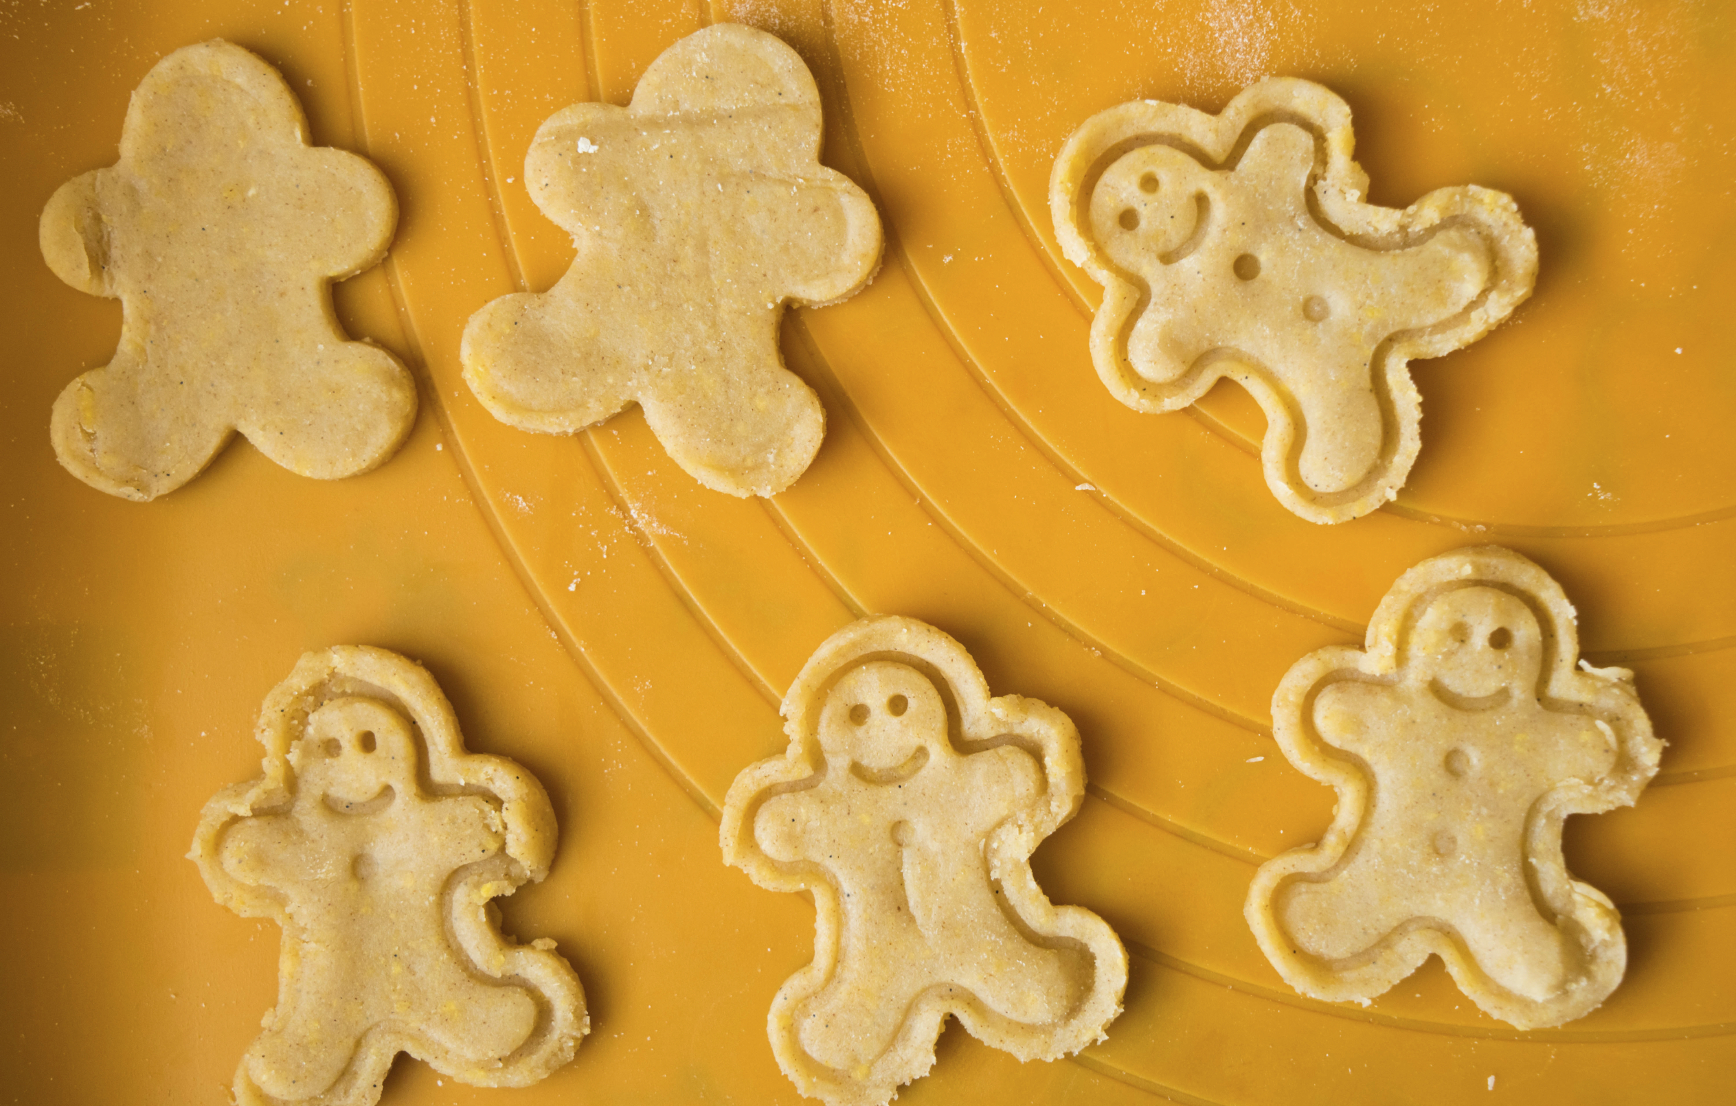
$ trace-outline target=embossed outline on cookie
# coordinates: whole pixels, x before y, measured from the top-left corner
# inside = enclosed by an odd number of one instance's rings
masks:
[[[1574,609],[1559,584],[1535,563],[1499,546],[1462,549],[1424,561],[1401,576],[1376,609],[1362,650],[1333,646],[1307,655],[1288,670],[1273,697],[1274,736],[1289,761],[1307,776],[1337,790],[1336,818],[1319,843],[1283,853],[1258,869],[1243,910],[1260,948],[1287,983],[1304,995],[1328,1001],[1367,1001],[1411,974],[1432,954],[1439,955],[1460,989],[1487,1013],[1525,1030],[1559,1025],[1592,1011],[1616,988],[1626,967],[1626,946],[1619,915],[1610,900],[1593,886],[1573,880],[1562,855],[1561,836],[1565,817],[1632,805],[1656,771],[1663,743],[1654,734],[1625,669],[1575,669],[1579,652]],[[1392,685],[1408,660],[1408,628],[1437,598],[1469,586],[1494,588],[1525,603],[1542,630],[1543,660],[1536,696],[1545,709],[1591,716],[1615,734],[1617,763],[1595,783],[1567,780],[1538,798],[1527,818],[1524,847],[1533,899],[1544,916],[1579,938],[1586,955],[1584,970],[1552,1000],[1539,1002],[1514,993],[1482,972],[1462,940],[1442,922],[1414,917],[1357,955],[1333,963],[1300,951],[1275,917],[1274,898],[1292,880],[1328,877],[1351,853],[1377,784],[1364,760],[1325,743],[1312,722],[1314,700],[1328,685],[1351,680]]]
[[[1091,328],[1092,361],[1102,381],[1121,403],[1145,413],[1174,412],[1193,404],[1221,377],[1233,378],[1254,396],[1269,420],[1260,455],[1268,486],[1289,510],[1317,524],[1346,521],[1372,511],[1394,497],[1406,479],[1420,448],[1421,398],[1408,371],[1409,359],[1443,356],[1485,335],[1530,295],[1537,267],[1535,238],[1506,194],[1468,184],[1434,190],[1403,210],[1363,203],[1368,177],[1352,159],[1353,138],[1349,105],[1323,86],[1299,79],[1274,78],[1249,86],[1215,116],[1182,105],[1145,101],[1122,104],[1093,116],[1068,138],[1056,160],[1050,180],[1050,211],[1063,254],[1106,289]],[[1092,193],[1101,174],[1126,153],[1154,144],[1170,145],[1212,171],[1235,167],[1259,130],[1277,123],[1295,124],[1315,137],[1316,162],[1305,191],[1309,209],[1322,229],[1353,244],[1381,251],[1417,246],[1448,226],[1471,227],[1488,248],[1495,279],[1464,310],[1439,324],[1389,335],[1374,351],[1372,380],[1384,427],[1379,459],[1366,476],[1352,487],[1330,493],[1315,492],[1300,477],[1299,463],[1305,430],[1298,404],[1277,373],[1247,354],[1225,348],[1205,352],[1176,380],[1161,383],[1142,376],[1127,359],[1127,335],[1152,300],[1143,278],[1117,267],[1092,237],[1089,210]],[[1198,246],[1202,227],[1181,247],[1161,258],[1168,265]]]
[[[1101,918],[1080,906],[1054,906],[1037,884],[1027,861],[1040,842],[1076,814],[1084,798],[1084,768],[1077,731],[1064,712],[1018,695],[991,697],[984,677],[964,648],[947,634],[914,619],[882,615],[859,621],[834,634],[814,653],[788,691],[782,707],[790,744],[785,754],[749,766],[733,782],[724,805],[720,836],[725,862],[747,872],[756,885],[772,891],[810,891],[816,905],[815,959],[783,983],[768,1014],[768,1032],[776,1059],[802,1092],[834,1104],[881,1104],[893,1098],[898,1087],[927,1073],[935,1061],[934,1047],[946,1017],[954,1014],[973,1036],[1022,1060],[1059,1058],[1103,1039],[1107,1025],[1120,1013],[1128,960],[1119,938]],[[838,889],[831,875],[814,863],[775,861],[758,848],[753,823],[761,804],[775,796],[816,786],[828,771],[818,738],[819,715],[829,689],[850,671],[877,660],[909,666],[929,678],[945,704],[950,742],[961,752],[977,752],[1008,743],[1023,749],[1040,763],[1048,802],[995,828],[983,843],[990,873],[1017,928],[1038,943],[1068,943],[1084,949],[1094,959],[1093,986],[1064,1023],[1033,1027],[1001,1016],[974,1001],[925,993],[914,1002],[893,1044],[860,1079],[808,1056],[799,1042],[795,1015],[800,1005],[825,987],[837,965],[841,925]],[[898,648],[886,648],[883,637],[897,633]],[[918,770],[907,763],[888,771]]]
[[[301,1101],[319,1104],[378,1101],[380,1084],[399,1052],[408,1052],[448,1076],[478,1086],[527,1086],[568,1062],[590,1026],[582,987],[571,967],[553,948],[505,941],[488,916],[490,900],[546,877],[558,837],[553,809],[540,783],[521,766],[506,758],[465,752],[455,713],[433,677],[419,665],[387,650],[363,646],[341,646],[303,655],[288,678],[274,688],[263,703],[255,735],[266,748],[263,778],[226,788],[206,803],[190,854],[217,901],[243,916],[275,919],[284,931],[279,987],[286,994],[296,971],[289,936],[297,926],[280,894],[235,880],[221,865],[220,848],[225,831],[240,818],[288,810],[296,787],[288,755],[313,711],[332,700],[355,695],[384,702],[410,720],[419,758],[417,771],[422,788],[434,795],[479,795],[498,801],[506,843],[502,855],[458,869],[445,886],[442,907],[449,933],[475,976],[520,986],[538,1007],[538,1030],[497,1066],[482,1069],[449,1057],[415,1033],[374,1026],[360,1040],[345,1073],[324,1093]],[[237,1071],[233,1093],[241,1104],[276,1102],[253,1085],[245,1056]],[[273,1011],[285,1006],[282,994]]]

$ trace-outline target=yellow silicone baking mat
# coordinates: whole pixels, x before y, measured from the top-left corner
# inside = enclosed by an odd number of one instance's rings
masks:
[[[963,641],[997,693],[1027,694],[1063,708],[1081,728],[1091,787],[1083,811],[1034,856],[1050,897],[1101,913],[1133,957],[1125,1011],[1102,1044],[1066,1061],[1022,1065],[951,1028],[908,1103],[1728,1103],[1736,1071],[1736,680],[1736,8],[1680,2],[1138,2],[538,0],[140,3],[0,0],[0,312],[5,313],[0,451],[0,1102],[219,1104],[276,991],[278,928],[217,906],[185,855],[203,802],[259,770],[254,714],[304,650],[340,643],[380,644],[425,662],[453,701],[471,749],[516,758],[551,792],[562,837],[552,876],[503,904],[509,934],[553,937],[584,981],[594,1026],[571,1065],[528,1090],[474,1090],[401,1057],[384,1103],[797,1103],[766,1042],[765,1015],[778,984],[812,957],[813,906],[801,896],[766,893],[720,861],[715,818],[734,773],[785,746],[776,705],[807,656],[832,631],[868,611],[921,617]],[[1355,642],[1390,582],[1426,555],[1493,540],[1532,556],[1566,585],[1592,662],[1629,666],[1668,752],[1637,808],[1568,822],[1568,865],[1620,904],[1631,951],[1626,981],[1598,1011],[1557,1030],[1522,1033],[1480,1014],[1435,962],[1365,1008],[1309,1002],[1287,988],[1258,952],[1240,909],[1256,864],[1327,826],[1333,793],[1289,768],[1269,735],[1268,698],[1287,665],[1319,645]],[[1465,351],[1414,365],[1425,413],[1421,459],[1396,503],[1350,524],[1318,528],[1285,512],[1261,480],[1259,408],[1227,382],[1188,413],[1142,416],[1117,404],[1092,371],[1086,336],[1099,291],[1058,253],[1045,200],[1051,161],[1068,133],[1094,111],[1139,97],[1220,109],[1239,88],[1270,73],[1317,79],[1349,101],[1373,202],[1403,206],[1435,187],[1473,182],[1512,193],[1538,234],[1542,276],[1513,321]],[[806,475],[776,499],[740,501],[703,489],[670,462],[635,409],[575,438],[531,435],[495,422],[460,380],[457,343],[468,316],[494,296],[549,287],[572,260],[572,244],[528,199],[521,164],[539,122],[577,99],[625,102],[649,61],[684,34],[723,19],[770,29],[802,53],[825,99],[825,160],[870,191],[887,225],[887,261],[872,285],[844,305],[789,315],[781,347],[828,410],[827,439]],[[336,290],[345,325],[397,353],[419,374],[423,410],[403,451],[371,475],[330,483],[290,475],[238,440],[188,486],[145,506],[98,494],[57,467],[47,431],[54,396],[115,349],[121,308],[59,283],[37,251],[37,215],[60,182],[113,162],[129,92],[164,53],[220,35],[279,66],[306,107],[315,141],[364,153],[392,180],[403,214],[389,260]]]

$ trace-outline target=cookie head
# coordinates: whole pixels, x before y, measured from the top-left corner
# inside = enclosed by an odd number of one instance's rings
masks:
[[[1526,602],[1494,587],[1476,586],[1454,589],[1432,600],[1417,618],[1408,640],[1409,672],[1413,680],[1460,699],[1484,699],[1505,693],[1517,697],[1534,693],[1542,671],[1544,641],[1539,621]]]
[[[1138,273],[1153,261],[1169,265],[1193,250],[1208,233],[1218,205],[1213,175],[1188,154],[1167,145],[1155,144],[1135,150],[1114,161],[1099,179],[1091,195],[1090,218],[1096,241],[1119,268]]]
[[[310,715],[303,735],[292,750],[291,758],[304,793],[322,795],[329,801],[344,805],[363,804],[380,797],[384,791],[411,792],[415,786],[417,754],[407,718],[380,700],[361,698],[339,698],[326,703]]]
[[[928,746],[946,741],[947,716],[944,702],[929,678],[910,666],[877,660],[854,668],[838,679],[828,692],[819,720],[819,741],[828,759],[839,759],[876,773],[904,766],[915,757],[926,754]]]

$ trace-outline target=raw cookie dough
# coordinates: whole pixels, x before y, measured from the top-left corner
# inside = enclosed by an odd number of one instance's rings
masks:
[[[76,176],[53,195],[40,218],[40,249],[55,274],[80,291],[123,300],[120,346],[108,366],[83,374],[62,391],[54,406],[50,430],[57,458],[79,480],[110,494],[143,501],[174,490],[198,474],[237,429],[267,457],[298,474],[330,479],[366,472],[390,457],[411,428],[418,400],[410,374],[392,355],[373,345],[349,340],[336,323],[328,285],[379,263],[393,234],[398,208],[389,184],[367,160],[341,150],[309,147],[306,119],[290,88],[272,67],[241,47],[217,40],[177,50],[155,65],[130,98],[117,165]]]
[[[883,241],[878,216],[866,195],[841,174],[818,164],[822,108],[812,76],[796,53],[769,33],[724,23],[693,33],[659,55],[640,80],[629,108],[580,102],[545,120],[526,157],[525,182],[541,211],[573,234],[578,258],[547,293],[507,295],[480,309],[466,327],[461,353],[466,381],[485,406],[503,422],[531,431],[568,434],[608,419],[636,400],[670,458],[704,485],[736,496],[773,495],[795,482],[811,461],[824,434],[824,411],[811,389],[784,368],[777,345],[785,302],[814,306],[843,300],[868,283],[878,265]]]
[[[1530,294],[1537,267],[1535,240],[1509,195],[1474,186],[1438,189],[1402,211],[1363,203],[1368,178],[1353,160],[1350,109],[1326,88],[1296,79],[1269,79],[1244,90],[1217,116],[1151,100],[1120,105],[1094,116],[1069,138],[1052,169],[1050,207],[1063,253],[1106,288],[1091,331],[1091,355],[1101,379],[1121,402],[1139,411],[1166,412],[1187,408],[1224,376],[1248,388],[1268,417],[1262,455],[1267,484],[1289,510],[1316,523],[1354,519],[1389,501],[1403,484],[1420,448],[1420,396],[1407,371],[1410,358],[1442,356],[1485,335]]]
[[[1125,950],[1107,923],[1081,907],[1052,905],[1034,880],[1028,858],[1040,842],[1077,812],[1084,794],[1084,772],[1077,732],[1064,713],[1018,695],[990,698],[981,673],[959,643],[923,622],[883,616],[858,622],[833,635],[811,658],[784,698],[788,751],[742,771],[727,794],[720,834],[725,859],[766,889],[811,892],[817,909],[815,960],[783,984],[771,1007],[767,1027],[778,1063],[801,1091],[835,1106],[882,1104],[930,1068],[944,1019],[954,1014],[975,1037],[1022,1060],[1059,1058],[1101,1039],[1119,1009],[1128,971]]]
[[[1368,629],[1365,650],[1337,647],[1316,651],[1292,666],[1273,697],[1274,734],[1287,758],[1303,773],[1338,790],[1336,819],[1320,843],[1288,852],[1262,865],[1249,892],[1244,913],[1268,959],[1297,991],[1322,1000],[1367,1002],[1438,954],[1464,993],[1486,1012],[1523,1029],[1560,1025],[1598,1007],[1623,978],[1627,951],[1618,913],[1603,893],[1570,877],[1560,849],[1564,818],[1632,804],[1657,770],[1661,749],[1625,669],[1580,667],[1574,610],[1553,578],[1527,559],[1498,547],[1482,547],[1431,558],[1405,573],[1384,598]]]
[[[266,748],[263,778],[222,791],[207,804],[190,854],[218,901],[245,916],[274,918],[282,927],[278,1004],[239,1066],[233,1092],[241,1105],[293,1102],[333,1106],[372,1105],[397,1052],[407,1051],[449,1077],[477,1086],[525,1086],[569,1061],[590,1025],[579,980],[548,939],[520,946],[502,937],[494,900],[546,875],[557,839],[554,815],[542,786],[522,767],[501,757],[467,754],[448,701],[425,670],[395,654],[367,647],[338,647],[306,655],[263,704],[257,735]]]

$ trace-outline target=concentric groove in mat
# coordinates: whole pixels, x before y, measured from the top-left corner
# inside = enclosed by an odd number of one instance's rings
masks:
[[[1109,812],[1159,831],[1180,849],[1236,861],[1239,871],[1271,852],[1199,829],[1201,808],[1185,814],[1122,787],[1145,777],[1121,763],[1136,743],[1158,741],[1167,757],[1184,758],[1214,723],[1233,722],[1225,741],[1247,741],[1270,764],[1278,759],[1264,733],[1264,703],[1253,693],[1225,699],[1183,681],[1089,629],[1093,605],[1081,602],[1051,575],[1040,590],[1025,587],[1024,576],[1001,563],[996,544],[956,509],[956,487],[915,464],[908,441],[888,438],[883,429],[892,411],[880,397],[858,398],[864,378],[860,367],[835,367],[855,311],[901,312],[910,325],[931,327],[938,346],[953,357],[938,370],[968,378],[990,418],[1004,419],[1056,481],[1070,485],[1089,475],[1019,414],[1020,408],[997,386],[995,370],[978,362],[945,307],[948,291],[927,281],[906,237],[888,220],[896,253],[863,302],[795,316],[786,330],[786,357],[820,389],[834,418],[827,444],[811,475],[779,499],[766,504],[698,501],[706,492],[685,493],[636,414],[581,436],[579,447],[559,441],[523,443],[489,424],[458,382],[454,328],[436,335],[415,308],[418,259],[389,263],[398,308],[434,389],[449,441],[459,444],[464,474],[488,523],[566,649],[643,744],[698,803],[712,814],[732,770],[781,746],[775,708],[782,688],[827,627],[866,611],[895,609],[928,617],[927,607],[949,617],[936,619],[984,650],[994,689],[1038,695],[1082,714],[1060,686],[1052,690],[1021,674],[1031,666],[1012,655],[1027,638],[996,647],[1024,610],[1050,627],[1029,629],[1031,647],[1045,657],[1060,657],[1086,680],[1081,698],[1099,687],[1139,685],[1121,698],[1163,715],[1163,727],[1122,719],[1086,729],[1089,755],[1109,762],[1101,769],[1093,763],[1094,784],[1080,823],[1105,824]],[[708,651],[716,658],[698,682],[727,694],[742,716],[718,741],[721,752],[707,757],[692,747],[714,735],[683,734],[658,721],[656,699],[636,687],[635,668],[619,635],[633,631],[624,607],[587,608],[553,574],[579,530],[549,525],[538,511],[518,511],[509,497],[525,495],[527,465],[546,461],[573,485],[546,476],[541,485],[550,510],[561,496],[593,495],[609,527],[607,539],[632,545],[620,554],[639,568],[608,568],[611,581],[648,598],[661,591],[695,658]],[[1732,1018],[1667,1028],[1561,1030],[1549,1035],[1505,1033],[1486,1024],[1314,1005],[1284,991],[1246,947],[1214,958],[1166,952],[1162,937],[1129,937],[1130,948],[1145,962],[1278,1005],[1305,1009],[1341,1020],[1442,1036],[1515,1041],[1646,1041],[1731,1033]],[[545,285],[560,254],[504,182],[516,175],[490,130],[485,62],[479,61],[477,4],[462,7],[457,23],[468,100],[465,108],[480,169],[487,228],[499,252],[499,278],[471,277],[488,296]],[[923,529],[938,531],[937,542],[953,545],[949,570],[969,602],[926,593],[896,564],[865,565],[852,551],[871,523],[842,517],[836,498],[850,477],[874,469],[882,490],[871,505],[876,511],[902,496],[906,512],[894,526],[893,543],[927,556],[914,542]],[[695,547],[774,549],[802,570],[780,582],[796,593],[784,638],[774,641],[748,620],[752,612],[703,575]],[[1196,555],[1121,502],[1098,501],[1131,536],[1187,563],[1176,566],[1236,595],[1230,602],[1282,607],[1266,616],[1275,628],[1295,614],[1341,633],[1318,637],[1321,643],[1357,630],[1366,610],[1350,617],[1311,607]],[[778,28],[815,64],[813,26],[829,65],[814,65],[828,110],[828,161],[851,155],[866,178],[870,143],[856,130],[829,4],[806,24],[799,12]],[[1123,1058],[1164,1029],[1130,998],[1130,1011],[1106,1050],[1079,1058],[1082,1064],[1131,1085],[1184,1101],[1233,1101],[1183,1090],[1194,1081],[1157,1079]],[[1630,903],[1634,915],[1690,919],[1731,909],[1728,893]],[[600,97],[604,47],[594,29],[598,2],[578,7],[579,43],[588,95]],[[1009,184],[998,188],[1007,221],[1026,223],[1020,248],[1036,252],[1057,292],[1066,289]],[[1699,646],[1647,645],[1643,658],[1657,662],[1731,646],[1722,634]],[[1134,909],[1107,880],[1087,894],[1056,897],[1114,911]],[[344,13],[354,109],[363,116],[360,67],[347,5]],[[954,27],[954,77],[968,89],[968,57]],[[1724,778],[1726,768],[1716,766],[1685,771],[1680,786]],[[1083,828],[1051,846],[1078,862],[1078,843],[1094,832]],[[1464,535],[1434,526],[1422,543],[1461,543]],[[984,126],[975,148],[992,160],[994,139]],[[1231,896],[1225,926],[1240,927],[1239,911]],[[1307,790],[1316,786],[1291,774],[1284,788]],[[679,513],[686,530],[671,530],[667,521]],[[672,25],[661,31],[670,42],[684,32]],[[1003,173],[991,160],[982,171],[993,178]],[[991,614],[970,614],[969,603],[993,609]],[[1680,978],[1688,966],[1675,961],[1669,970]],[[884,301],[895,291],[904,297],[889,308]],[[1234,817],[1259,818],[1261,812],[1242,810]],[[949,2],[943,14],[953,21],[957,8]],[[1553,540],[1590,535],[1551,533]],[[1313,646],[1299,641],[1294,656]],[[1106,748],[1089,748],[1099,736]]]

